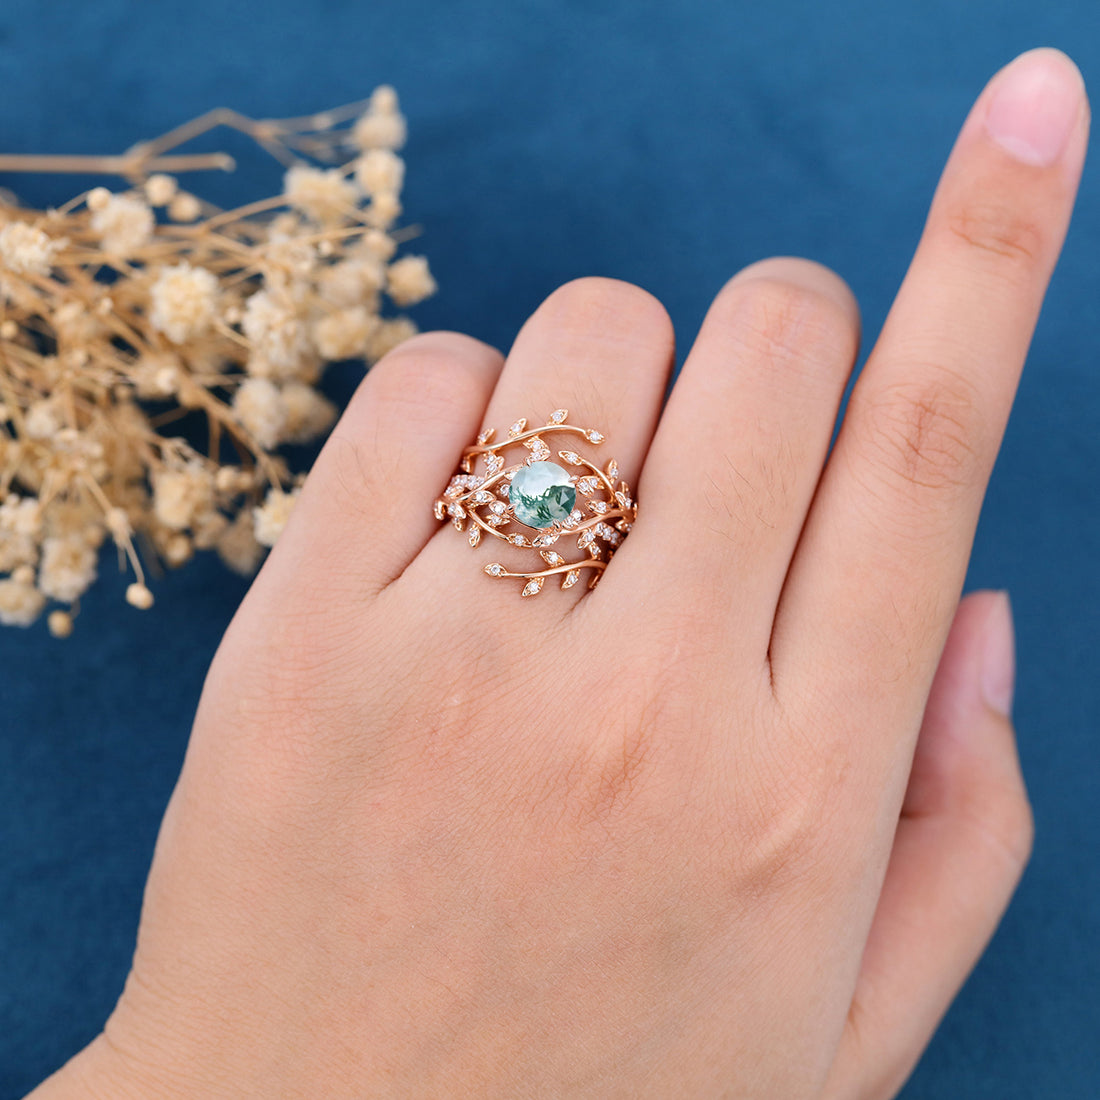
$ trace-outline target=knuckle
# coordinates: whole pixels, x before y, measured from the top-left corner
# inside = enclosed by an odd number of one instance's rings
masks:
[[[709,320],[727,330],[734,341],[771,363],[787,368],[816,371],[824,365],[847,364],[854,354],[857,335],[850,308],[832,294],[774,276],[759,276],[743,281],[734,280],[718,295]]]
[[[438,417],[447,421],[453,419],[455,399],[460,395],[484,382],[487,361],[493,353],[476,341],[456,334],[432,333],[411,338],[389,354],[371,369],[353,397],[352,409],[362,403],[415,410],[418,419]]]
[[[673,337],[672,323],[666,309],[656,297],[637,286],[623,281],[600,277],[584,277],[564,284],[551,294],[542,307],[551,317],[558,331],[558,337],[573,338],[588,342],[596,335],[602,340],[614,344],[640,345],[648,348],[667,344],[671,352]]]
[[[973,795],[962,808],[962,812],[985,846],[1002,859],[1015,878],[1029,861],[1033,845],[1035,828],[1033,812],[1022,782],[1011,782],[992,788],[987,784],[973,784]]]
[[[875,469],[896,485],[916,490],[957,491],[971,485],[978,467],[984,431],[973,386],[959,376],[936,367],[930,380],[898,382],[863,396],[854,413],[864,453],[875,459]]]
[[[1031,267],[1043,252],[1044,234],[1038,222],[1023,212],[1010,200],[997,201],[988,200],[968,203],[947,212],[943,225],[948,237],[956,244],[961,243],[968,251],[994,260],[1000,265],[1007,264],[1011,269]]]

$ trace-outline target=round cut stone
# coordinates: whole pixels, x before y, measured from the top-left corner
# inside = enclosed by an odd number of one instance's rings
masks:
[[[566,470],[552,462],[535,462],[520,469],[512,478],[509,499],[513,507],[515,517],[520,523],[533,528],[547,528],[568,518],[575,505],[576,491]]]

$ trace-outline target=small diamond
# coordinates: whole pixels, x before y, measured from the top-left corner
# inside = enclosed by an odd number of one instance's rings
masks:
[[[495,434],[495,429],[490,427],[483,430],[477,438],[477,442],[479,445],[483,445],[491,441],[491,440]]]
[[[612,459],[608,463],[606,471],[608,479],[613,482],[618,478],[619,470],[616,461]]]
[[[493,527],[498,527],[507,522],[507,517],[500,515],[489,515],[486,519],[487,524]]]
[[[571,528],[576,527],[578,523],[580,523],[583,517],[581,511],[574,509],[566,519],[562,521],[562,525],[567,528]]]
[[[469,543],[471,547],[475,547],[479,544],[481,537],[481,528],[474,526],[469,533]]]
[[[508,498],[510,493],[510,483],[506,481],[501,483],[496,487],[499,495],[504,498]]]
[[[561,424],[566,420],[568,413],[566,409],[558,409],[551,413],[549,420],[549,424]]]
[[[473,504],[478,505],[488,503],[494,499],[493,494],[487,490],[477,490],[470,499]]]
[[[564,564],[564,558],[555,551],[549,550],[542,550],[541,555],[546,562],[552,566],[556,566]]]
[[[578,539],[578,547],[583,549],[591,544],[595,537],[594,531],[591,528],[581,533]]]
[[[503,515],[506,511],[507,506],[503,501],[497,500],[490,505],[490,512],[494,515],[499,516]]]
[[[509,428],[509,436],[514,438],[523,432],[526,426],[527,422],[526,418],[520,418]]]
[[[590,495],[598,487],[599,479],[592,476],[587,476],[579,479],[576,484],[577,490],[585,495]]]
[[[533,578],[527,583],[522,592],[522,596],[529,597],[538,594],[541,590],[543,583],[543,578]]]
[[[508,541],[517,546],[525,547],[531,545],[525,536],[521,534],[512,534],[507,536]]]
[[[448,507],[447,511],[449,515],[455,518],[463,518],[466,514],[465,509],[457,501],[451,503]]]
[[[607,503],[601,500],[593,500],[588,502],[588,506],[594,513],[601,514],[605,514],[608,509]]]
[[[486,457],[486,467],[489,475],[495,475],[504,465],[504,460],[502,456],[498,454],[491,454]]]
[[[594,444],[599,444],[603,442],[605,437],[598,431],[590,428],[585,434],[588,441]]]
[[[621,491],[616,491],[615,496],[617,502],[621,508],[626,509],[630,507],[632,503],[631,499],[628,494]]]
[[[556,542],[560,536],[558,532],[551,531],[543,534],[533,539],[531,545],[537,547],[549,546]]]
[[[571,570],[566,573],[561,585],[562,590],[570,588],[577,583],[580,577],[580,570]]]
[[[503,566],[499,563],[494,562],[486,565],[484,568],[485,573],[491,576],[497,577],[501,576],[504,572]]]
[[[583,461],[575,452],[569,451],[560,451],[559,456],[566,462],[572,465],[581,465]]]

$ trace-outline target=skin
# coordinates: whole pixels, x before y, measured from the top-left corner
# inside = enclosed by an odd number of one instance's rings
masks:
[[[857,351],[858,308],[838,277],[807,260],[771,259],[741,272],[717,295],[666,407],[661,406],[673,358],[672,326],[658,301],[627,284],[588,278],[555,291],[524,327],[508,357],[458,334],[427,334],[401,346],[370,372],[315,466],[293,518],[230,627],[209,673],[183,770],[159,835],[131,976],[103,1035],[32,1095],[51,1097],[891,1097],[901,1085],[1001,916],[1029,853],[1032,825],[1008,716],[1013,649],[1008,601],[994,592],[959,599],[975,523],[1043,295],[1066,229],[1087,143],[1088,109],[1077,73],[1063,56],[1043,50],[1016,63],[1048,68],[1076,89],[1068,138],[1050,164],[995,142],[991,105],[1005,72],[979,98],[945,170],[917,253],[828,454],[837,409]],[[642,504],[638,523],[595,592],[546,590],[532,600],[480,571],[487,560],[518,563],[492,546],[473,550],[429,508],[477,431],[565,407],[572,422],[600,428]]]

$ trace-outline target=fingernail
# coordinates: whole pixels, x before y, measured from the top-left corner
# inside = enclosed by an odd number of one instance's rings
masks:
[[[1008,592],[1001,591],[995,594],[984,628],[984,641],[980,674],[982,693],[987,705],[996,712],[1007,717],[1011,714],[1013,702],[1015,678],[1015,644],[1012,612]]]
[[[1045,48],[1031,51],[1020,56],[1001,73],[986,115],[986,128],[993,140],[1017,160],[1030,165],[1044,167],[1055,163],[1065,150],[1078,118],[1084,87],[1082,77],[1073,62],[1059,51]]]

